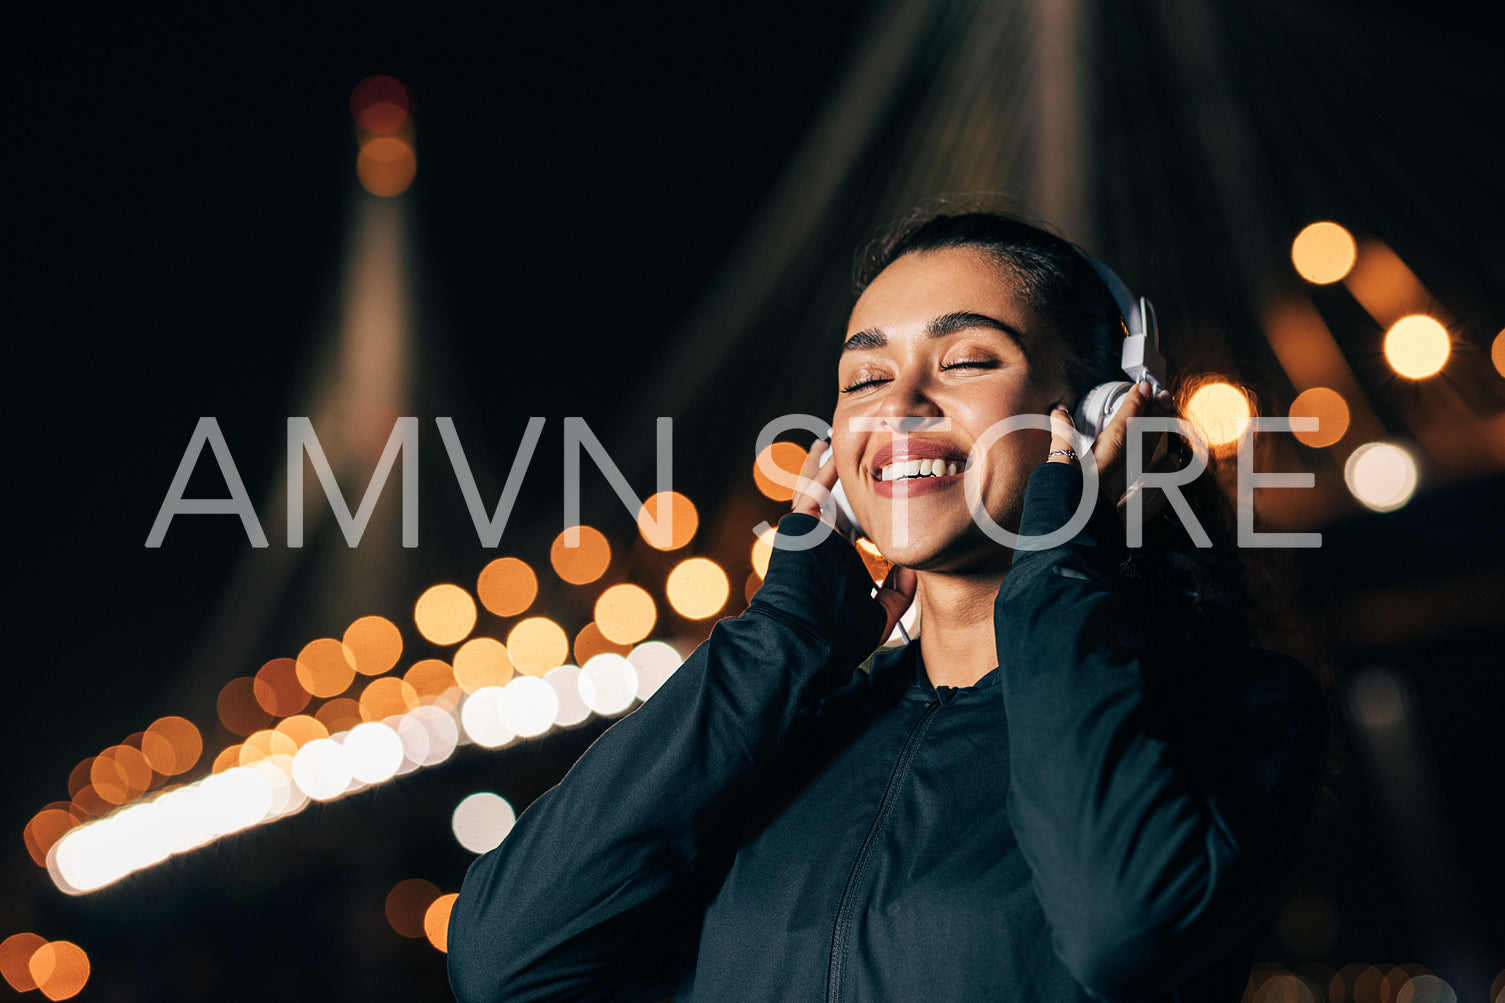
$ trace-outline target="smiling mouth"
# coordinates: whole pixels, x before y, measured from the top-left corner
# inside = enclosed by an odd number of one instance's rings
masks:
[[[874,470],[874,479],[880,481],[893,481],[919,478],[953,476],[965,467],[958,468],[958,463],[941,458],[912,460],[895,462]]]

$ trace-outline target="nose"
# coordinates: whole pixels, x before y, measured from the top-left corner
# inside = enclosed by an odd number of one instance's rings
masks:
[[[942,410],[931,393],[925,374],[916,367],[895,377],[884,395],[879,414],[885,424],[891,431],[908,433],[923,430],[944,419]]]

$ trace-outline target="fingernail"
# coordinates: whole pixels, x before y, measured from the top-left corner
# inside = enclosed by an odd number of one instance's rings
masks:
[[[1151,393],[1151,388],[1148,381],[1141,381],[1136,388],[1141,399],[1145,399],[1149,397]]]

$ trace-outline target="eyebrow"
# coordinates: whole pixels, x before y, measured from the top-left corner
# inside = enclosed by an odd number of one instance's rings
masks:
[[[932,338],[944,337],[969,328],[989,328],[1002,332],[1012,340],[1022,353],[1027,354],[1023,333],[1011,325],[987,315],[966,311],[957,311],[933,318],[926,325],[926,334]],[[879,328],[870,328],[851,335],[843,344],[842,352],[885,347],[889,343],[886,334]]]

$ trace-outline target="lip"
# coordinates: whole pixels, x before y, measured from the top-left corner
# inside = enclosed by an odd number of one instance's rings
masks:
[[[924,459],[943,459],[956,462],[963,468],[968,460],[967,454],[938,441],[910,436],[901,441],[894,441],[880,448],[871,458],[868,469],[869,476],[876,480],[876,471],[894,462]],[[951,479],[948,477],[934,478],[940,481]],[[951,476],[959,477],[961,473]]]

